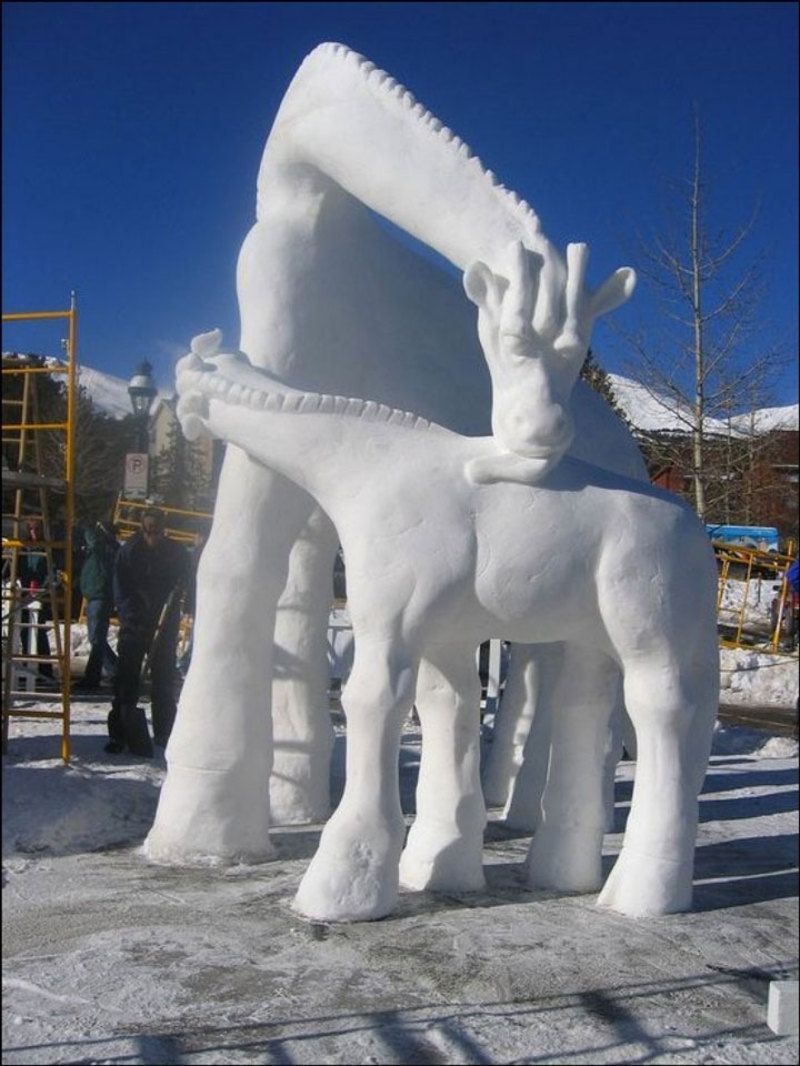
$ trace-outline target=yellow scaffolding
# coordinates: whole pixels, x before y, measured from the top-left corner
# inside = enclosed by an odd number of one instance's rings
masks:
[[[717,608],[721,647],[744,648],[775,654],[798,653],[796,642],[790,637],[787,648],[786,631],[791,629],[793,607],[789,585],[786,575],[794,555],[767,551],[714,541],[714,549],[718,564],[719,578]]]
[[[151,507],[156,508],[164,514],[166,522],[171,523],[165,526],[165,532],[168,537],[182,543],[193,544],[197,532],[208,532],[213,517],[211,513],[178,508],[152,501],[132,500],[119,495],[117,499],[114,512],[113,521],[117,527],[120,536],[125,539],[140,528],[142,512]]]
[[[70,759],[70,714],[72,558],[77,380],[77,301],[73,292],[68,311],[2,313],[3,322],[64,319],[68,322],[67,361],[44,365],[39,357],[24,356],[2,358],[3,386],[3,573],[2,590],[3,638],[2,721],[4,751],[7,746],[11,716],[62,719],[61,755],[65,762]],[[42,375],[66,375],[66,421],[43,421],[40,416],[37,382]],[[35,615],[35,601],[50,611],[55,649],[48,655],[33,654],[23,638],[36,627],[42,628],[43,620]],[[41,432],[63,433],[61,476],[47,475],[42,468]],[[32,588],[21,584],[21,563],[27,557],[44,558],[46,566],[45,594],[37,599]],[[21,677],[48,663],[58,673],[58,691],[38,691],[18,688]],[[64,496],[65,535],[54,537],[50,499],[54,494]],[[41,538],[31,540],[22,534],[30,521],[40,524]],[[60,699],[61,711],[29,706]],[[63,552],[62,565],[56,568],[56,554]],[[23,623],[23,613],[36,620]]]

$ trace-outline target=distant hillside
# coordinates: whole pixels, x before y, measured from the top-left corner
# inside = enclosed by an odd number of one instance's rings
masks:
[[[87,392],[96,408],[117,419],[130,415],[132,411],[128,389],[128,381],[84,365],[79,365],[78,372],[79,383]],[[155,399],[151,414],[157,409],[158,404],[170,394],[160,389]]]
[[[643,385],[620,375],[609,373],[608,376],[618,403],[634,427],[642,431],[688,432],[691,424],[689,411],[673,400],[654,393]],[[764,408],[756,411],[753,417],[753,425],[756,433],[765,433],[775,429],[800,429],[800,408],[797,403],[789,406]],[[750,431],[751,418],[748,414],[734,416],[731,420],[733,431],[745,434]],[[705,422],[708,433],[726,434],[728,430],[726,421],[710,418]]]

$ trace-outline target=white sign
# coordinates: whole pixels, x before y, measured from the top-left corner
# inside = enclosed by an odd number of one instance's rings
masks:
[[[128,453],[125,458],[125,470],[123,494],[126,498],[145,498],[147,494],[148,480],[148,463],[149,459],[147,453]]]

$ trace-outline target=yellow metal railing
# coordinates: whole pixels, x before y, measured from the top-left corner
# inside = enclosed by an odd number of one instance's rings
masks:
[[[211,513],[174,507],[166,504],[126,499],[120,495],[116,502],[113,521],[122,537],[126,538],[140,528],[142,511],[155,507],[164,514],[166,521],[188,519],[183,528],[179,525],[165,525],[165,533],[169,538],[185,543],[193,543],[198,532],[207,532],[213,517]]]
[[[770,653],[797,653],[796,637],[793,632],[793,605],[792,594],[786,574],[794,559],[792,554],[771,552],[714,541],[719,573],[717,607],[721,647],[744,648]]]

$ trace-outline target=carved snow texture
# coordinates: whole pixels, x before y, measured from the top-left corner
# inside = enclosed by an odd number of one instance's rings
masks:
[[[187,393],[187,385],[211,398],[259,410],[279,411],[302,414],[313,413],[388,423],[410,429],[447,432],[443,427],[411,412],[399,410],[371,400],[292,390],[285,391],[246,387],[226,379],[222,373],[214,369],[181,368],[181,392]]]
[[[493,172],[485,168],[480,159],[465,142],[419,102],[410,91],[389,74],[343,44],[329,42],[321,44],[306,57],[298,72],[313,74],[316,67],[333,62],[358,73],[364,85],[375,98],[402,113],[403,121],[415,121],[423,133],[442,143],[477,175],[488,183],[499,198],[537,232],[540,228],[540,220],[529,204],[516,193],[504,186]]]

